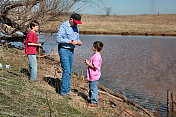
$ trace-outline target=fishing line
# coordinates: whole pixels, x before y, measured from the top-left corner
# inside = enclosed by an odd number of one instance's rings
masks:
[[[43,42],[37,42],[42,44],[40,45],[43,45],[38,47],[39,54],[38,58],[39,56],[38,64],[39,62],[38,67],[38,72],[39,70],[38,74],[40,84],[41,83],[40,72],[40,67],[41,59],[40,61],[41,53],[41,47],[43,51],[44,49],[43,48],[44,42],[45,44],[48,40],[49,39],[50,39],[53,33],[50,33],[50,35],[45,35],[48,36]],[[44,38],[45,38],[45,37],[44,36]]]

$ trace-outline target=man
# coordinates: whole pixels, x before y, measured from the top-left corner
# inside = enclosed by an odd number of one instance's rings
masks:
[[[72,66],[74,58],[74,51],[75,45],[77,45],[81,46],[82,44],[82,43],[79,38],[79,31],[77,25],[78,24],[82,24],[81,20],[81,16],[79,14],[75,13],[71,15],[69,21],[67,21],[61,24],[58,29],[57,37],[56,41],[58,42],[58,52],[60,56],[60,60],[62,69],[63,70],[62,77],[62,82],[61,87],[60,94],[65,97],[69,95],[70,91],[70,83],[72,70]]]

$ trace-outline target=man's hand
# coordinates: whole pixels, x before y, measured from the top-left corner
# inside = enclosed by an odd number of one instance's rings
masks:
[[[68,42],[73,45],[77,45],[81,46],[82,44],[82,42],[81,41],[71,40]]]
[[[77,41],[75,40],[73,40],[73,45],[77,45]]]
[[[77,41],[75,40],[70,40],[69,43],[73,45],[76,45],[77,43]]]
[[[83,42],[79,41],[78,40],[77,45],[81,46],[83,44],[81,43]]]

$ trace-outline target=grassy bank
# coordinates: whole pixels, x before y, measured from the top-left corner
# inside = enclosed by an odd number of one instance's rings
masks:
[[[98,15],[82,15],[82,25],[79,25],[79,29],[82,33],[86,32],[89,34],[94,34],[98,33],[103,34],[123,34],[121,33],[128,34],[136,34],[146,35],[146,32],[148,35],[153,34],[166,34],[175,35],[176,33],[176,14],[163,14],[159,15],[116,15],[112,16]],[[51,21],[41,27],[42,32],[57,32],[57,29],[61,22],[56,20],[57,21]]]
[[[38,59],[38,78],[39,82],[33,82],[29,80],[28,61],[26,56],[24,56],[24,50],[21,50],[13,48],[6,49],[0,46],[0,63],[4,66],[10,64],[10,69],[6,69],[4,68],[0,70],[0,116],[45,116],[68,117],[103,117],[126,117],[124,116],[133,117],[154,117],[153,113],[130,101],[126,97],[121,94],[117,92],[113,92],[110,90],[104,87],[99,84],[98,104],[97,108],[90,107],[88,103],[88,98],[89,100],[88,94],[89,90],[88,82],[85,76],[78,74],[72,73],[71,86],[71,99],[64,98],[58,94],[60,88],[62,72],[60,66],[59,61],[50,58],[45,56],[40,56]]]
[[[63,98],[56,93],[54,89],[45,82],[44,81],[38,82],[33,82],[28,79],[29,78],[27,74],[28,66],[27,58],[24,56],[23,52],[13,48],[4,51],[1,47],[0,49],[1,51],[0,62],[3,66],[11,64],[10,65],[10,69],[4,69],[6,68],[0,70],[0,116],[57,116],[61,117],[70,116],[85,116],[94,115],[89,111],[86,112],[84,109],[76,109],[69,105],[68,100]],[[40,78],[44,77],[42,73],[41,72],[40,77]],[[84,110],[84,113],[80,112]]]

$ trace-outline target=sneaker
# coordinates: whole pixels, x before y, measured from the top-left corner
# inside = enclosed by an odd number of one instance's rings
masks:
[[[91,103],[90,106],[93,107],[97,107],[99,106],[95,103]]]

